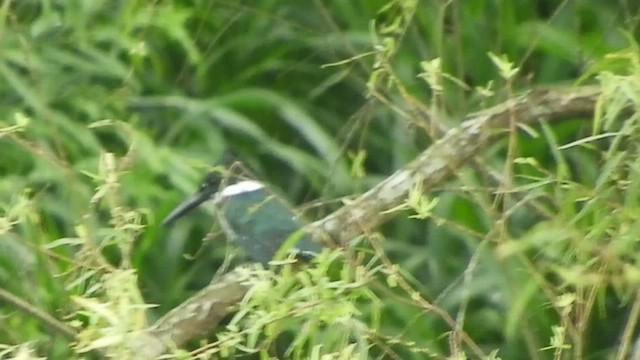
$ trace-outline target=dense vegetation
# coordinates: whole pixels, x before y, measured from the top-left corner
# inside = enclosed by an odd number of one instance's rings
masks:
[[[201,177],[229,148],[239,155],[253,172],[314,221],[341,207],[407,164],[468,114],[485,109],[538,87],[600,84],[606,95],[594,117],[513,128],[439,188],[426,194],[418,186],[389,222],[353,240],[350,247],[324,255],[317,266],[299,272],[250,270],[256,288],[235,314],[204,337],[184,345],[182,356],[304,358],[383,358],[622,359],[632,353],[640,309],[639,249],[640,181],[638,112],[640,97],[639,5],[632,1],[563,0],[479,1],[378,0],[338,1],[210,1],[18,0],[0,2],[0,322],[0,358],[101,358],[105,353],[117,358],[135,357],[126,336],[141,330],[238,263],[226,261],[231,250],[207,211],[196,212],[171,228],[159,227],[160,218],[195,188]]]

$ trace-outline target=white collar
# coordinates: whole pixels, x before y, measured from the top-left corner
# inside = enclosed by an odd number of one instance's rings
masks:
[[[250,192],[258,190],[263,188],[266,186],[262,183],[254,180],[245,180],[225,187],[217,193],[217,197],[223,199],[221,198],[226,198],[241,194]]]

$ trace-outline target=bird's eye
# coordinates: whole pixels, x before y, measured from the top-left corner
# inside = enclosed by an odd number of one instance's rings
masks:
[[[208,173],[202,182],[199,190],[201,191],[209,189],[217,189],[219,186],[221,181],[221,177],[219,173],[215,172],[210,172],[212,173]]]

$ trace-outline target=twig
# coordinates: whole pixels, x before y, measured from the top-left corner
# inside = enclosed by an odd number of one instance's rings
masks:
[[[55,331],[70,339],[74,339],[76,335],[76,331],[69,326],[61,322],[52,316],[32,305],[26,301],[4,289],[0,288],[0,300],[4,301],[11,304],[23,312],[37,319]]]

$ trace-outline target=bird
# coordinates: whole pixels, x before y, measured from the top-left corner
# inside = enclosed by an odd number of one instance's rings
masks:
[[[227,176],[215,169],[207,174],[194,194],[174,208],[161,223],[166,227],[205,202],[213,202],[221,227],[228,237],[241,246],[252,261],[260,263],[266,267],[273,260],[283,254],[293,254],[293,259],[309,261],[322,251],[322,245],[303,230],[305,223],[287,203],[271,192],[265,184],[259,181],[244,177],[235,169],[241,169],[237,162],[229,168]]]

